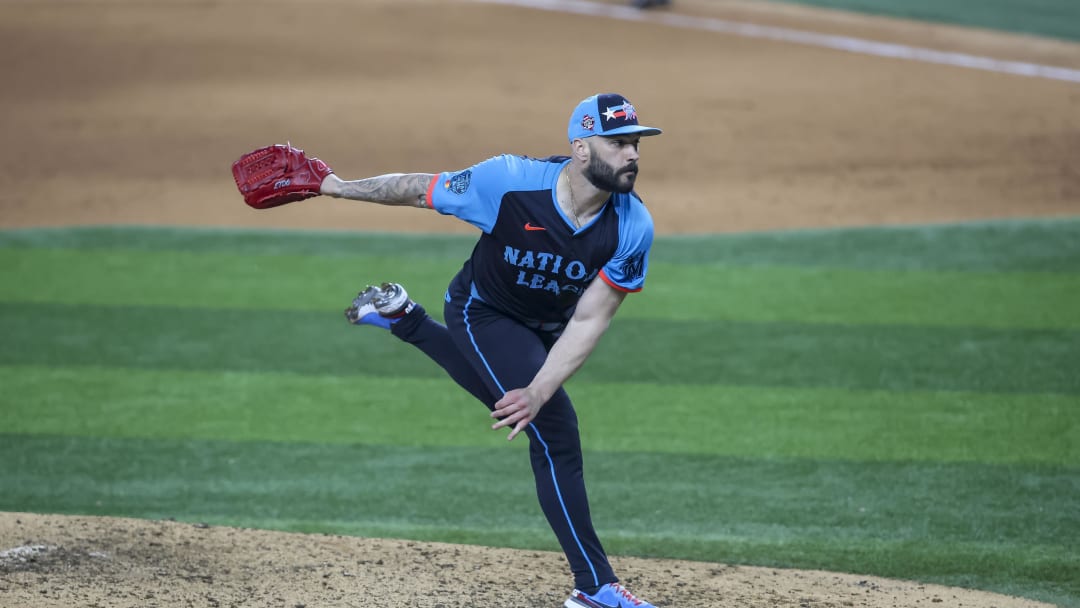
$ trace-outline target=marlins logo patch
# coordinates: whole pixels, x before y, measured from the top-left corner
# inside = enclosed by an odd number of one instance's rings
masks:
[[[464,194],[467,190],[471,182],[471,170],[465,170],[453,176],[449,179],[445,181],[444,186],[446,189],[456,194]]]
[[[627,281],[635,281],[641,278],[644,273],[644,253],[640,253],[627,259],[623,263],[622,270]]]

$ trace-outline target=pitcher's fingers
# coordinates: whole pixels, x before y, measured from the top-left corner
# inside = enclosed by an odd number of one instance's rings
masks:
[[[507,403],[502,406],[496,405],[496,408],[491,412],[490,416],[493,418],[504,418],[513,414],[517,409],[517,403]]]
[[[499,420],[499,421],[492,425],[492,430],[495,430],[515,424],[522,420],[523,416],[522,412],[516,412],[518,413],[511,414]]]
[[[507,439],[508,441],[512,441],[516,436],[520,432],[528,425],[529,421],[526,419],[520,421],[510,433]]]

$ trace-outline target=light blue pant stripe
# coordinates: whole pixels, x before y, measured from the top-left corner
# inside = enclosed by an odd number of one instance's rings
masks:
[[[478,345],[471,329],[471,325],[469,319],[469,308],[473,300],[474,296],[470,296],[465,305],[463,312],[463,317],[468,335],[476,353],[477,353],[489,374],[496,384],[500,392],[504,394],[507,392],[498,379],[485,358]]]
[[[544,441],[535,425],[531,423],[529,425],[535,433],[537,439],[543,447],[549,466],[552,478],[553,484],[555,488],[559,503],[576,544],[589,567],[594,579],[594,585],[599,586],[598,577],[596,573],[595,568],[584,549],[579,539],[563,500],[558,484],[553,461],[550,456],[547,443]]]
[[[554,463],[550,455],[548,444],[544,441],[535,425],[530,422],[529,426],[542,446],[547,460],[558,501],[575,542],[578,548],[589,567],[594,579],[594,584],[599,585],[598,578],[595,568],[584,549],[574,527],[559,488]],[[493,371],[486,358],[481,351],[472,332],[468,311],[473,299],[471,295],[464,306],[463,317],[468,335],[476,353],[501,393],[505,394],[507,392]]]

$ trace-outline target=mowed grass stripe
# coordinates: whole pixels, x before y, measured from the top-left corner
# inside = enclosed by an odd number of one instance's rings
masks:
[[[675,387],[640,383],[593,384],[573,381],[568,388],[577,405],[585,449],[609,452],[705,454],[759,458],[799,458],[862,461],[903,461],[1059,464],[1080,467],[1080,410],[1071,396],[917,392],[903,393],[817,389],[773,389],[691,385]],[[106,437],[338,443],[371,445],[488,447],[506,444],[504,431],[491,431],[487,409],[448,380],[294,375],[269,372],[179,372],[97,368],[0,367],[0,383],[11,397],[0,397],[1,426],[9,433]],[[524,449],[524,440],[510,445]]]
[[[960,390],[964,391],[1080,394],[1080,378],[1074,365],[1080,358],[1080,332],[1070,331],[864,326],[622,320],[617,320],[576,378],[584,382],[615,382],[629,380],[661,384],[713,384],[779,387],[790,386],[899,390]],[[278,371],[304,374],[442,378],[445,372],[413,347],[376,328],[349,326],[339,314],[294,312],[0,303],[0,365],[93,366],[157,369],[232,371]]]
[[[910,0],[900,3],[889,0],[784,0],[790,3],[806,4],[836,9],[856,11],[905,18],[1056,37],[1080,41],[1080,7],[1071,0],[996,0],[973,3],[961,0]]]
[[[0,250],[0,264],[7,278],[0,286],[0,301],[49,302],[95,305],[171,306],[277,310],[343,310],[365,285],[390,280],[400,281],[394,269],[403,269],[414,297],[439,304],[449,280],[460,267],[461,262],[435,259],[407,261],[394,256],[361,256],[334,258],[298,255],[247,255],[166,251],[29,249]],[[388,271],[395,277],[383,277]]]
[[[1080,522],[1080,514],[1066,507],[1080,496],[1074,469],[1036,466],[922,463],[846,463],[806,460],[748,459],[662,454],[586,453],[591,499],[610,521],[606,526],[636,533],[684,536],[692,529],[704,536],[753,536],[779,542],[793,533],[769,523],[786,522],[803,538],[934,538],[957,541],[1019,542],[1056,547],[1068,541],[1058,533]],[[253,518],[270,515],[243,503],[259,496],[282,498],[265,503],[275,519],[406,519],[422,524],[453,520],[466,526],[490,524],[490,511],[481,505],[507,506],[500,524],[545,528],[538,515],[532,476],[525,451],[511,454],[504,448],[416,448],[385,446],[57,437],[38,437],[4,434],[5,485],[13,495],[51,497],[63,508],[87,508],[105,493],[133,505],[171,493],[181,493],[177,511],[206,507],[209,513],[249,513]],[[98,492],[63,487],[95,481],[105,486]],[[295,496],[325,496],[332,500],[295,500]],[[1025,519],[1037,516],[1042,525],[1033,528]],[[913,511],[907,519],[891,520],[904,511]],[[210,486],[222,491],[201,493],[197,488]],[[56,483],[28,484],[27,477]],[[732,534],[740,523],[746,530]],[[675,494],[686,501],[670,501]]]
[[[952,326],[1046,329],[1080,329],[1080,276],[1040,273],[982,273],[899,271],[886,272],[819,268],[735,268],[722,266],[702,267],[665,265],[651,269],[647,285],[651,294],[663,294],[667,297],[630,297],[620,314],[640,319],[721,320],[735,321]]]
[[[0,397],[0,411],[5,431],[15,433],[115,437],[178,438],[214,440],[308,442],[414,446],[493,446],[505,444],[505,433],[492,433],[487,408],[447,379],[350,376],[305,376],[279,372],[175,371],[100,368],[0,367],[0,381],[13,397]]]
[[[1002,220],[919,226],[878,226],[850,228],[793,230],[714,235],[657,237],[651,259],[661,262],[682,265],[703,265],[809,267],[874,270],[998,272],[1041,272],[1080,273],[1080,217],[1031,220]]]
[[[585,456],[593,513],[602,534],[614,534],[620,553],[755,563],[759,560],[833,569],[839,564],[865,572],[930,578],[965,573],[980,588],[1020,580],[1043,592],[1048,588],[1076,592],[1071,537],[1080,522],[1075,506],[1080,499],[1077,469],[969,464],[907,463],[852,464],[825,461],[763,460],[654,454],[627,455],[590,452]],[[0,456],[6,464],[0,472],[0,509],[117,515],[265,525],[280,521],[335,522],[354,534],[390,526],[406,537],[422,537],[440,529],[457,528],[473,533],[472,541],[488,544],[528,543],[545,535],[546,527],[537,507],[526,454],[495,448],[416,449],[372,446],[5,436],[0,437]],[[795,557],[778,557],[789,543],[796,543]],[[496,532],[490,533],[492,511],[499,513]],[[875,558],[853,564],[852,555]]]
[[[938,225],[799,230],[701,236],[657,237],[651,257],[653,262],[683,265],[781,266],[908,270],[1023,271],[1080,273],[1080,218],[981,221]],[[140,227],[75,227],[10,230],[0,230],[0,248],[88,249],[116,249],[146,251],[222,252],[238,255],[373,256],[465,260],[476,238],[468,236],[198,228]]]
[[[130,226],[77,226],[73,227],[0,230],[0,249],[58,249],[163,252],[222,253],[243,255],[346,257],[361,256],[466,259],[472,250],[476,236],[375,232],[290,230],[202,227]]]
[[[620,318],[755,321],[788,321],[816,323],[941,325],[1011,328],[1080,328],[1080,276],[1045,273],[890,272],[811,268],[752,268],[683,266],[655,263],[651,269],[646,293],[631,295]],[[10,302],[61,302],[73,304],[200,307],[282,310],[342,310],[363,285],[392,279],[405,285],[417,301],[429,303],[438,316],[445,287],[460,265],[460,260],[411,260],[389,256],[359,256],[349,258],[174,252],[143,252],[104,250],[0,249],[0,261],[7,279],[0,286],[0,300]],[[678,305],[673,305],[671,294],[678,294]]]

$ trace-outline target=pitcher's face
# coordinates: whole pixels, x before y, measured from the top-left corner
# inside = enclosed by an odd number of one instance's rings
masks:
[[[633,190],[638,171],[639,148],[640,136],[632,135],[622,135],[610,137],[592,137],[587,140],[590,151],[589,164],[584,173],[585,177],[598,189],[609,192],[627,193]]]

